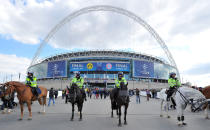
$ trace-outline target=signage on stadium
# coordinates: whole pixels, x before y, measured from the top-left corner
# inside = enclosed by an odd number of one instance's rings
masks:
[[[116,62],[118,63],[114,62],[81,62],[83,63],[79,62],[71,62],[69,68],[71,72],[76,71],[124,71],[129,72],[130,70],[130,63],[128,62]]]
[[[64,60],[62,61],[58,61],[48,62],[47,77],[51,78],[54,77],[66,77],[67,76],[66,69],[66,61]]]
[[[133,63],[133,76],[136,77],[152,78],[154,77],[154,64],[153,62],[143,61],[134,60]]]

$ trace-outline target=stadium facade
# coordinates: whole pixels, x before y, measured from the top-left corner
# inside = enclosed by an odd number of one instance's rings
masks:
[[[120,71],[124,72],[124,77],[128,80],[129,84],[129,88],[145,88],[152,87],[150,88],[159,87],[163,88],[167,83],[168,76],[170,72],[177,72],[176,67],[169,64],[165,61],[157,57],[152,56],[144,54],[140,54],[132,52],[117,51],[105,50],[97,50],[93,51],[89,51],[73,52],[69,53],[61,54],[47,58],[46,58],[38,63],[29,67],[28,70],[34,72],[38,80],[38,83],[50,87],[63,88],[68,85],[70,81],[74,76],[74,71],[80,71],[81,75],[85,80],[85,87],[114,87],[114,81],[117,77],[117,73]]]

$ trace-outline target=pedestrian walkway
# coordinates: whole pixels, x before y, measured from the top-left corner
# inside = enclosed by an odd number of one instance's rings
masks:
[[[67,130],[114,130],[118,129],[123,130],[168,130],[177,130],[181,129],[186,130],[210,130],[210,120],[205,120],[203,113],[191,113],[189,109],[187,109],[186,116],[186,121],[188,125],[184,127],[178,127],[176,123],[176,111],[170,111],[171,119],[164,118],[160,118],[159,114],[160,110],[160,101],[157,99],[152,99],[147,102],[145,97],[141,97],[141,104],[136,104],[136,99],[133,95],[128,111],[128,115],[127,117],[128,125],[124,126],[124,125],[119,129],[117,125],[118,121],[117,117],[111,118],[110,99],[89,99],[84,105],[83,110],[83,121],[78,121],[79,117],[77,113],[77,108],[76,111],[75,118],[74,122],[70,121],[69,122],[71,113],[71,107],[70,103],[66,104],[65,105],[65,101],[60,98],[57,99],[55,106],[46,107],[46,111],[47,111],[45,115],[41,115],[37,113],[39,110],[39,105],[35,101],[32,107],[33,117],[32,121],[27,120],[28,115],[28,111],[26,107],[25,108],[24,121],[17,121],[20,114],[19,108],[16,108],[14,113],[7,115],[0,114],[0,130],[60,130],[58,129]]]

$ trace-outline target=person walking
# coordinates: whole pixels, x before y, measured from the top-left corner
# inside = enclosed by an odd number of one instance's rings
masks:
[[[136,88],[136,103],[139,104],[140,104],[140,92],[138,88]]]
[[[69,93],[68,86],[67,86],[66,90],[65,93],[66,91],[65,98],[65,104],[68,104],[68,97]]]
[[[50,106],[51,102],[52,99],[53,101],[53,105],[55,105],[55,98],[54,97],[55,93],[52,87],[49,92],[49,99],[48,106]]]
[[[58,95],[58,90],[53,91],[55,92],[55,99],[57,99]]]
[[[90,89],[90,94],[89,92],[90,96],[89,94],[90,100],[92,98],[93,90]]]
[[[146,89],[147,101],[149,101],[150,95],[151,97],[150,90],[149,89]]]
[[[62,99],[64,99],[66,92],[65,88],[63,91],[62,89]]]

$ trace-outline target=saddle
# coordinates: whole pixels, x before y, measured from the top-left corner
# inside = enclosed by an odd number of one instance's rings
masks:
[[[36,88],[30,87],[31,89],[32,94],[36,96],[40,96],[38,95],[41,94],[41,89],[37,86]]]
[[[118,96],[129,96],[129,94],[127,90],[119,90]]]

